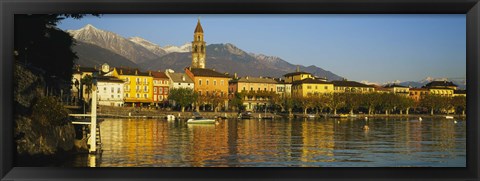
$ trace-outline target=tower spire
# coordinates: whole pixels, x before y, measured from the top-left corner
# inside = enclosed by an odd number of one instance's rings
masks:
[[[206,43],[204,40],[204,36],[203,29],[200,22],[200,17],[198,17],[197,24],[194,33],[194,38],[192,42],[192,68],[205,68],[206,52]]]

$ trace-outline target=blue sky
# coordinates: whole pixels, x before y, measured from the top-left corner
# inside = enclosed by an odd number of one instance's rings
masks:
[[[100,17],[86,17],[80,20],[68,19],[62,21],[59,26],[62,30],[79,29],[87,24],[91,24],[100,29],[114,32],[125,37],[139,36],[161,46],[170,45],[178,46],[192,41],[194,29],[199,16],[205,33],[205,40],[208,44],[221,43],[231,43],[248,52],[259,53],[272,56],[277,56],[293,64],[314,65],[352,80],[358,81],[367,80],[371,82],[383,82],[396,80],[409,81],[421,80],[428,76],[439,78],[466,78],[466,19],[464,14],[450,14],[448,15],[104,15]]]

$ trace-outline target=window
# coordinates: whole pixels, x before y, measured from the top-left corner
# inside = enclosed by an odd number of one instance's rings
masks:
[[[206,96],[210,95],[209,94],[208,90],[207,92],[206,90]]]
[[[221,84],[223,87],[224,83],[224,80],[221,80]]]
[[[190,83],[188,83],[188,86],[190,86]]]
[[[114,98],[114,95],[111,95],[111,98]]]
[[[264,88],[264,91],[267,91],[267,88]]]
[[[318,89],[317,85],[316,87],[315,85],[315,89]]]
[[[325,86],[324,89],[328,89],[328,86]]]
[[[199,85],[202,85],[202,80],[200,78],[199,83]]]
[[[157,93],[157,87],[154,87],[154,93]]]
[[[178,83],[178,85],[181,85],[181,83]]]
[[[207,78],[206,83],[206,85],[209,85],[209,80]]]
[[[243,86],[243,90],[246,90],[245,86],[244,88]]]
[[[273,89],[272,87],[270,91],[274,92],[273,91]]]
[[[138,90],[139,92],[140,88],[137,84],[136,89],[137,92]]]
[[[253,91],[253,87],[251,87],[251,91]]]
[[[136,98],[140,98],[140,94],[137,93],[136,96]]]
[[[163,92],[163,88],[159,87],[158,90],[159,94],[162,94]]]
[[[222,98],[224,95],[224,93],[222,91],[221,94]]]
[[[148,98],[148,94],[144,94],[144,98]]]
[[[121,91],[121,89],[119,88],[117,88],[117,93],[120,93]]]
[[[201,96],[202,95],[202,91],[198,91],[199,95]]]
[[[111,93],[114,93],[114,87],[111,87]]]
[[[168,88],[164,88],[164,94],[168,94]]]
[[[157,84],[157,80],[154,80],[153,83],[156,84]]]
[[[198,35],[197,40],[200,41],[200,36],[199,37]]]
[[[128,92],[125,96],[126,97],[128,98],[129,96]]]
[[[216,80],[214,80],[213,83],[214,86],[216,86]]]
[[[140,78],[136,78],[137,85],[139,82],[140,84]]]
[[[307,86],[307,89],[311,89],[311,86]]]
[[[148,92],[148,87],[146,86],[144,86],[144,91],[147,92]]]

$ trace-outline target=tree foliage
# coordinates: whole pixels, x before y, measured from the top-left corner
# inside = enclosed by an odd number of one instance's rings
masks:
[[[22,14],[20,15],[15,15],[14,28],[14,42],[15,60],[22,63],[41,69],[45,71],[47,84],[52,87],[60,88],[64,85],[71,82],[72,70],[75,60],[78,58],[71,48],[74,43],[73,37],[55,26],[62,20],[66,18],[72,18],[79,19],[85,16],[81,14],[34,14]]]
[[[172,88],[169,93],[169,100],[175,101],[175,104],[179,104],[177,105],[181,106],[181,111],[184,112],[186,106],[188,106],[192,104],[197,101],[198,95],[192,90],[194,89],[186,88]]]

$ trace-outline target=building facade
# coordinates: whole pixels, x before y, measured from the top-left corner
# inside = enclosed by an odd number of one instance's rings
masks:
[[[115,77],[105,76],[101,76],[97,77],[97,93],[98,105],[122,107],[124,103],[124,82],[121,80]]]
[[[309,78],[307,79],[300,80],[292,82],[292,96],[299,97],[315,96],[332,94],[334,91],[334,85],[332,82],[328,82],[316,79]]]
[[[112,75],[117,78],[124,81],[124,99],[125,105],[135,107],[153,105],[153,76],[149,73],[141,72],[137,69],[114,68]]]
[[[371,85],[368,85],[353,81],[341,80],[339,81],[330,81],[333,83],[334,87],[334,92],[339,93],[370,93],[375,91],[375,87]]]
[[[409,96],[409,87],[407,87],[395,84],[388,84],[390,85],[385,85],[384,88],[388,89],[389,92],[399,95],[402,95],[406,97]]]
[[[243,93],[244,95],[242,99],[245,107],[247,111],[251,111],[261,106],[269,106],[270,103],[269,94],[273,95],[277,93],[277,81],[272,78],[254,77],[250,77],[246,76],[248,77],[243,77],[238,79],[230,80],[229,83],[229,94],[239,93]]]
[[[164,103],[168,100],[168,96],[170,84],[170,80],[168,76],[164,73],[166,72],[151,72],[151,74],[153,78],[153,103],[157,106]]]
[[[165,73],[169,79],[169,89],[171,89],[176,88],[174,89],[183,88],[188,88],[194,90],[195,85],[192,79],[184,73],[175,73],[173,70],[169,69],[168,69]]]
[[[414,101],[418,102],[425,96],[429,94],[429,90],[425,88],[411,88],[409,89],[409,93],[410,99],[411,97]]]

